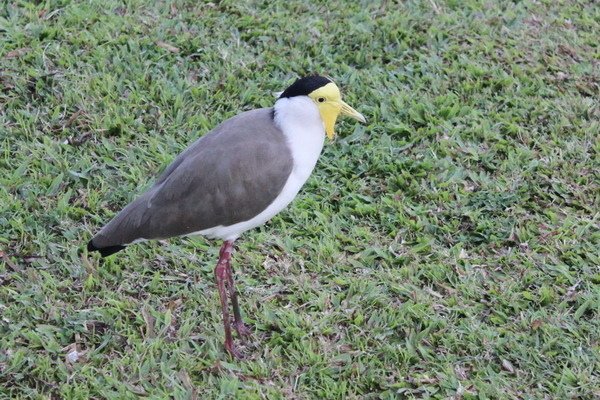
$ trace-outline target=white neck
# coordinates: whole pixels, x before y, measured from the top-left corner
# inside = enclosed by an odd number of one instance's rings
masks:
[[[289,145],[294,159],[294,168],[293,172],[300,180],[305,181],[309,177],[318,159],[323,147],[325,136],[324,126],[318,108],[312,99],[307,96],[296,96],[289,98],[281,98],[277,100],[274,107],[275,111],[275,122],[286,136]]]

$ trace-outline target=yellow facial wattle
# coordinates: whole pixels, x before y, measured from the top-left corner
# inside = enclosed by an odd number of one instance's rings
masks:
[[[319,110],[324,125],[325,131],[329,139],[333,139],[335,135],[335,123],[340,113],[358,120],[359,121],[365,123],[366,121],[363,115],[341,100],[341,94],[339,88],[332,82],[331,82],[315,90],[308,95],[314,100]]]

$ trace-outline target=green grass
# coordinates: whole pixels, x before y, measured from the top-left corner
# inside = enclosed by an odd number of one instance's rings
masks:
[[[587,399],[600,396],[600,71],[600,8],[591,1],[534,1],[513,2],[437,0],[381,3],[276,1],[263,2],[127,1],[8,0],[0,9],[0,398],[216,398],[322,399],[326,398]],[[263,227],[248,233],[239,241],[234,263],[245,315],[254,330],[242,361],[231,360],[223,351],[220,309],[212,273],[220,244],[198,238],[137,245],[104,262],[82,250],[89,237],[144,188],[179,151],[224,119],[244,110],[272,105],[275,91],[283,90],[296,76],[314,72],[329,74],[341,85],[347,101],[369,118],[368,126],[342,120],[336,141],[327,145],[314,174],[292,206]],[[75,362],[66,359],[74,349],[80,356]]]

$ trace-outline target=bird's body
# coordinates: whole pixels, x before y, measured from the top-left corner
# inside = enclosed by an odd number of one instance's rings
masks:
[[[286,207],[295,197],[312,172],[322,150],[326,134],[333,138],[333,127],[338,114],[343,113],[364,121],[363,116],[341,101],[338,87],[326,78],[316,76],[301,79],[285,90],[273,107],[248,111],[227,120],[192,144],[169,165],[151,188],[128,205],[91,239],[88,245],[90,251],[100,251],[103,257],[112,254],[131,244],[146,240],[189,235],[201,235],[225,240],[220,259],[215,270],[222,302],[226,334],[226,347],[232,354],[236,354],[231,339],[228,317],[223,299],[226,283],[230,289],[237,329],[242,327],[229,260],[233,242],[245,231],[261,225]]]

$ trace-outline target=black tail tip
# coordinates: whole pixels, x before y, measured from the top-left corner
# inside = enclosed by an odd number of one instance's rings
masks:
[[[93,240],[90,240],[87,245],[87,249],[89,252],[98,251],[99,251],[102,257],[106,257],[118,252],[124,249],[126,246],[119,245],[103,247],[101,248],[96,247],[93,243]]]
[[[90,240],[87,244],[87,248],[88,252],[91,252],[99,250],[93,243],[93,240]]]

